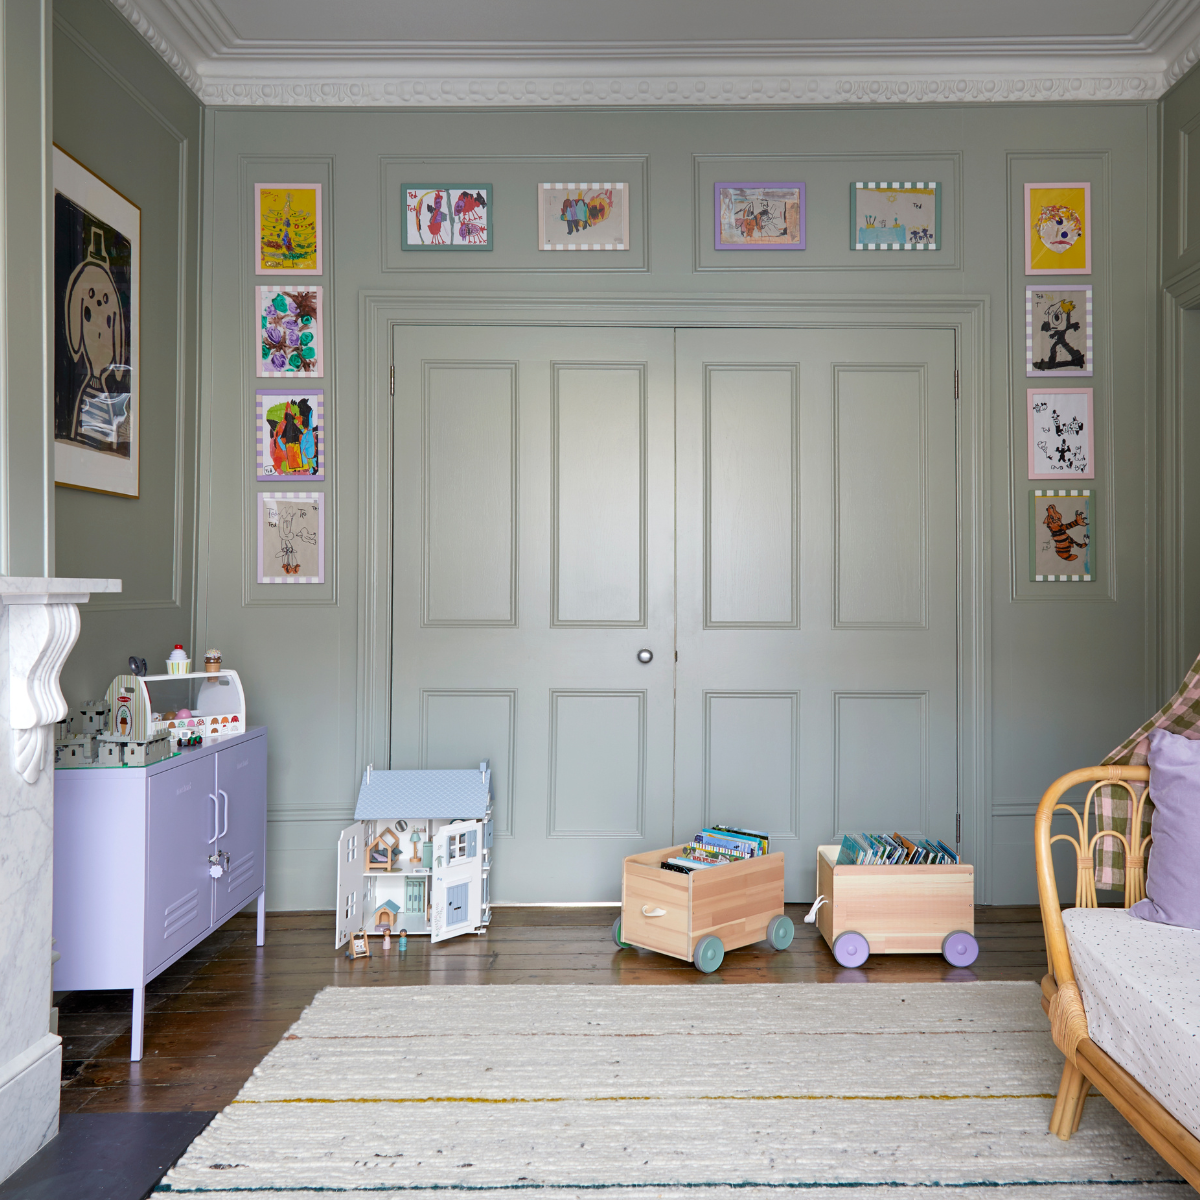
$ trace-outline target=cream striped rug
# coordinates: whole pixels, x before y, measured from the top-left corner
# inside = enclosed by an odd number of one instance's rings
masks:
[[[1046,1132],[1062,1065],[1033,983],[677,986],[477,986],[325,989],[159,1186],[158,1192],[232,1198],[258,1194],[293,1200],[324,1194],[399,1196],[414,1192],[495,1193],[495,1200],[651,1200],[748,1200],[803,1191],[850,1191],[863,1199],[946,1189],[959,1197],[1100,1197],[1184,1198],[1188,1188],[1100,1096],[1089,1098],[1080,1131],[1066,1144]]]

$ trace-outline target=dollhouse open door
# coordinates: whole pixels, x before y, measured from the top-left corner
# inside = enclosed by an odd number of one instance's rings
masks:
[[[363,856],[364,826],[360,820],[345,829],[339,835],[337,869],[337,904],[335,916],[335,948],[340,948],[353,934],[363,927],[363,923],[371,914],[367,909],[367,898],[363,894],[364,884],[368,882],[364,877]]]
[[[434,834],[432,887],[431,942],[436,943],[478,929],[481,917],[482,882],[483,823],[478,821],[459,821],[446,826]]]

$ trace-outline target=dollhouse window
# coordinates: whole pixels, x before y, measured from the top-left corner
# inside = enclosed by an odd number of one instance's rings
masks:
[[[468,890],[468,883],[462,883],[447,888],[447,926],[452,926],[466,922],[467,918]]]

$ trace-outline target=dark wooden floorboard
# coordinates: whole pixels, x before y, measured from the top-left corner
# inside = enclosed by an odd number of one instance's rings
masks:
[[[333,949],[334,921],[332,912],[269,914],[266,946],[256,947],[254,917],[242,913],[148,985],[144,1059],[138,1063],[129,1062],[131,994],[127,991],[66,993],[58,998],[63,1049],[62,1112],[213,1111],[231,1102],[251,1072],[323,986],[407,986],[427,984],[541,984],[727,986],[742,983],[843,982],[968,982],[978,980],[1040,980],[1047,966],[1038,906],[977,907],[976,932],[982,952],[971,969],[952,968],[936,955],[876,955],[860,969],[841,969],[815,928],[802,923],[806,905],[788,905],[797,933],[790,949],[778,954],[762,944],[728,952],[719,973],[706,977],[684,962],[643,950],[617,950],[609,933],[617,908],[504,908],[495,910],[489,933],[431,946],[426,938],[410,938],[403,954],[394,943],[386,953],[373,938],[374,958],[352,962]]]

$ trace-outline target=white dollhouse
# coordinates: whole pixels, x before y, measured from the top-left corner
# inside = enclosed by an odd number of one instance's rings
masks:
[[[396,933],[429,934],[433,943],[471,932],[483,934],[490,919],[488,884],[493,837],[489,766],[485,760],[477,770],[365,770],[355,811],[355,823],[343,830],[338,842],[336,947],[342,947],[359,929],[371,934]]]

